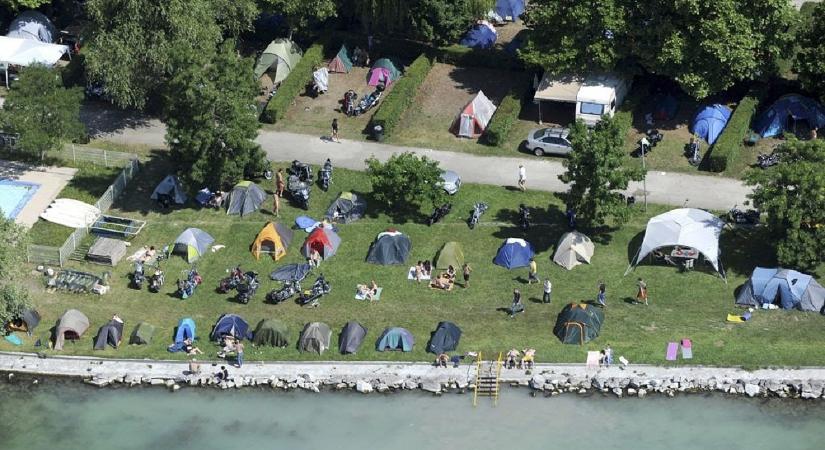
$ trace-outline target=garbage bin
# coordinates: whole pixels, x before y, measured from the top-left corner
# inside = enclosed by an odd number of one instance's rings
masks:
[[[383,126],[379,124],[374,126],[372,132],[373,130],[373,137],[375,141],[382,142],[384,139],[384,131]]]

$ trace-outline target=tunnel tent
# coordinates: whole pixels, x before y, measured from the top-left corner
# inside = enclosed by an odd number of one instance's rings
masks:
[[[493,261],[494,264],[510,269],[529,266],[530,261],[534,256],[535,253],[531,244],[523,239],[519,238],[508,238],[500,247]]]
[[[553,332],[563,344],[575,344],[582,345],[594,339],[599,335],[601,326],[604,321],[604,313],[602,309],[593,305],[582,303],[570,303],[564,307],[558,315],[556,323],[554,327]]]
[[[280,348],[288,347],[288,328],[284,322],[276,319],[262,319],[257,325],[254,332],[252,341],[255,346],[270,346]]]
[[[731,110],[726,106],[719,104],[714,104],[702,108],[698,111],[692,123],[691,129],[692,133],[703,139],[710,145],[714,144],[726,126],[731,116]]]
[[[331,330],[327,324],[320,322],[313,322],[305,325],[300,337],[298,348],[300,352],[313,352],[321,354],[330,347],[331,335]]]
[[[395,351],[399,350],[404,352],[408,352],[412,351],[414,344],[414,336],[406,329],[398,327],[388,327],[383,332],[377,342],[376,346],[376,350],[380,352],[389,351]]]
[[[285,256],[293,237],[293,231],[287,227],[279,223],[267,222],[256,237],[251,246],[251,252],[258,261],[261,254],[269,254],[275,262]]]
[[[375,240],[371,245],[367,255],[366,261],[373,264],[384,265],[391,265],[404,264],[409,256],[411,249],[411,242],[408,236],[396,230],[388,230],[378,234]]]
[[[231,192],[229,205],[227,209],[227,214],[244,216],[258,210],[263,203],[266,197],[266,193],[257,185],[250,181],[241,181],[234,186]]]
[[[335,200],[330,205],[327,210],[325,217],[327,220],[338,223],[350,223],[362,218],[366,211],[367,204],[363,197],[357,194],[350,192],[341,192]]]
[[[342,44],[341,48],[334,58],[329,62],[328,67],[329,72],[338,73],[349,73],[352,69],[353,64],[351,59],[349,55],[349,52],[345,44]]]
[[[140,322],[134,329],[130,337],[129,345],[147,345],[151,343],[156,327],[146,322]]]
[[[181,318],[176,329],[175,338],[175,343],[182,343],[186,340],[196,340],[196,328],[194,320],[191,317]]]
[[[756,267],[751,276],[737,295],[736,304],[742,306],[760,307],[764,304],[778,304],[784,309],[795,309],[806,311],[825,312],[825,289],[810,275],[789,269],[779,268],[768,268]]]
[[[462,332],[458,326],[452,322],[446,321],[442,321],[438,325],[435,331],[432,333],[430,341],[427,346],[427,351],[437,355],[442,353],[456,350],[458,346]]]
[[[355,354],[360,347],[367,333],[367,329],[357,321],[349,321],[344,326],[339,336],[339,350],[341,354]]]
[[[124,323],[121,321],[113,319],[108,322],[99,329],[96,339],[95,338],[94,350],[104,350],[107,344],[116,349],[118,348],[122,340]]]
[[[174,175],[167,175],[156,187],[150,197],[153,200],[157,200],[162,196],[166,196],[176,204],[180,205],[185,203],[187,199],[186,193],[185,192],[178,177]]]
[[[219,341],[225,336],[230,336],[240,340],[242,340],[249,337],[249,325],[241,316],[234,314],[223,314],[218,319],[213,327],[210,337],[211,341]]]
[[[315,250],[320,254],[321,258],[325,260],[334,255],[341,244],[341,239],[332,229],[320,227],[311,232],[306,239],[302,248],[302,254],[307,258],[310,256],[311,250]]]
[[[439,251],[434,260],[434,268],[446,270],[450,265],[457,270],[464,266],[464,255],[462,247],[460,243],[454,241],[450,241],[445,243]]]
[[[22,12],[11,21],[8,28],[7,37],[34,40],[50,44],[55,42],[58,36],[57,31],[53,24],[45,15],[38,11],[34,10],[28,10]]]
[[[502,19],[515,22],[525,11],[525,0],[496,0],[495,11]]]
[[[210,245],[214,242],[214,238],[203,230],[196,228],[187,228],[175,240],[171,253],[182,256],[187,262],[192,263],[196,261],[207,252]]]
[[[304,52],[291,40],[284,38],[280,38],[273,41],[268,45],[259,58],[255,66],[254,71],[256,78],[260,78],[267,71],[274,67],[275,72],[272,78],[273,83],[277,84],[284,80],[295,67],[302,57]]]
[[[380,84],[387,86],[398,79],[401,75],[401,71],[398,69],[396,64],[390,58],[381,58],[374,63],[368,74],[368,85],[372,86],[376,86]]]
[[[81,312],[75,309],[69,309],[61,316],[55,329],[54,346],[54,350],[62,350],[63,348],[65,339],[74,340],[80,339],[89,327],[90,323],[88,317]]]
[[[814,99],[797,94],[789,94],[779,98],[766,110],[755,119],[753,126],[754,131],[764,138],[774,137],[782,134],[786,131],[793,131],[797,122],[806,122],[811,129],[825,127],[825,107]]]
[[[479,91],[476,95],[461,111],[454,122],[452,128],[459,137],[476,138],[480,136],[485,130],[496,110],[496,106],[486,96],[483,91]]]
[[[595,247],[590,238],[583,234],[575,231],[564,234],[559,241],[553,259],[554,262],[568,270],[572,270],[572,268],[583,263],[589,264],[594,253]]]
[[[461,46],[477,49],[489,49],[493,47],[497,39],[497,33],[494,27],[484,19],[471,28],[459,42]]]

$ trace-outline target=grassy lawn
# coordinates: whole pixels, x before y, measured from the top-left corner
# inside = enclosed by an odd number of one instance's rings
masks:
[[[748,324],[725,324],[726,313],[739,311],[733,305],[735,289],[742,284],[755,265],[772,265],[771,252],[760,232],[725,232],[721,245],[729,279],[727,284],[705,269],[682,274],[672,267],[643,265],[623,278],[628,261],[640,245],[647,217],[669,209],[652,205],[646,213],[638,210],[629,224],[610,234],[594,235],[596,250],[592,265],[580,266],[569,272],[549,262],[556,242],[564,230],[562,204],[551,195],[539,192],[521,193],[494,186],[465,185],[453,199],[453,214],[431,228],[403,217],[391,217],[371,204],[366,218],[339,228],[343,243],[338,253],[320,266],[334,288],[317,309],[303,309],[291,301],[277,306],[262,303],[265,293],[277,286],[265,276],[280,264],[303,261],[298,249],[306,234],[298,230],[286,257],[276,263],[265,257],[256,262],[247,249],[264,223],[272,218],[269,200],[263,210],[242,219],[212,210],[184,209],[159,212],[147,198],[155,184],[167,173],[166,162],[154,160],[130,186],[113,213],[148,220],[147,228],[133,242],[132,250],[141,245],[165,246],[187,227],[200,227],[227,248],[204,256],[197,266],[206,280],[191,298],[183,301],[172,296],[175,279],[189,266],[177,256],[163,263],[168,282],[158,295],[127,288],[131,265],[125,261],[115,268],[76,263],[75,268],[98,273],[112,269],[112,292],[104,296],[34,292],[35,303],[44,318],[40,328],[18,348],[0,341],[0,349],[33,351],[34,338],[47,338],[50,328],[66,308],[77,308],[89,316],[92,326],[79,342],[67,345],[62,354],[139,358],[184,358],[183,354],[171,354],[165,351],[179,318],[190,316],[197,322],[200,348],[212,357],[217,348],[207,340],[212,325],[221,313],[240,313],[253,326],[262,318],[278,318],[289,324],[290,347],[282,349],[248,347],[247,360],[432,360],[424,351],[429,335],[440,320],[455,321],[464,331],[458,351],[482,351],[488,355],[514,347],[536,347],[539,361],[583,362],[587,349],[599,349],[608,344],[632,362],[664,364],[665,344],[686,337],[694,340],[694,364],[763,366],[768,365],[825,365],[825,319],[820,314],[782,311],[757,312]],[[435,291],[406,279],[407,266],[376,266],[363,262],[374,235],[393,225],[410,236],[413,246],[409,261],[432,259],[445,241],[458,240],[474,270],[470,289],[457,286],[452,292]],[[526,285],[526,269],[508,271],[490,263],[498,247],[506,237],[522,236],[513,225],[515,210],[521,201],[534,208],[534,225],[526,237],[536,247],[540,276],[554,280],[554,299],[551,305],[539,304],[541,285]],[[557,314],[566,302],[594,299],[598,280],[606,281],[608,305],[601,337],[583,347],[561,344],[551,333]],[[129,346],[92,353],[92,340],[97,331],[115,312],[125,319],[127,335],[140,320],[157,325],[154,342],[147,346]],[[263,285],[249,305],[236,304],[213,290],[226,270],[236,264],[264,275]],[[348,190],[370,194],[364,174],[336,169],[330,193],[313,188],[309,215],[318,218],[340,190]],[[333,349],[322,356],[298,353],[294,345],[305,322],[324,321],[334,330]],[[413,353],[377,353],[373,348],[380,333],[387,326],[407,327],[417,339]],[[344,356],[337,353],[337,333],[348,320],[358,320],[368,328],[368,335],[358,355]],[[356,284],[375,279],[384,289],[381,300],[372,304],[353,299]],[[526,312],[511,320],[500,309],[509,305],[513,288],[520,288],[525,296]],[[473,202],[484,199],[491,207],[476,230],[469,230],[465,222]],[[627,303],[634,294],[637,275],[648,281],[651,303],[648,307]],[[290,224],[303,212],[282,201],[282,222]]]

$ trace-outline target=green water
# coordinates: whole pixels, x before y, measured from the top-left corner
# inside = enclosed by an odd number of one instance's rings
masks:
[[[497,408],[485,401],[473,409],[471,396],[450,394],[438,397],[416,393],[365,396],[352,393],[275,392],[271,390],[228,391],[185,389],[174,394],[162,389],[100,389],[50,380],[35,387],[27,383],[0,384],[0,449],[154,449],[333,449],[501,449],[512,450],[541,449],[589,450],[594,449],[769,449],[774,450],[821,449],[825,435],[825,402],[736,399],[713,396],[691,396],[672,399],[650,397],[643,399],[564,396],[550,398],[530,397],[527,390],[505,390]]]

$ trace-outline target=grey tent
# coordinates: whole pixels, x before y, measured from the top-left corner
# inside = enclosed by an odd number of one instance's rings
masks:
[[[154,326],[146,322],[140,322],[134,329],[130,338],[129,344],[138,345],[146,345],[151,343],[155,330]]]
[[[261,346],[265,345],[282,348],[288,346],[288,328],[282,321],[274,319],[264,319],[259,322],[255,329],[252,341],[256,345]]]
[[[10,332],[17,331],[27,332],[30,336],[34,330],[37,327],[41,320],[40,314],[34,309],[27,309],[7,323],[5,325],[6,330]]]
[[[741,290],[736,300],[736,305],[760,307],[764,304],[773,304],[778,303],[783,309],[798,309],[804,311],[813,311],[825,313],[825,289],[812,276],[789,269],[777,268],[766,268],[756,267],[751,276]]]
[[[90,326],[89,319],[80,311],[73,309],[69,309],[63,314],[59,320],[55,330],[54,343],[54,350],[62,350],[65,339],[76,340],[80,338]]]
[[[452,241],[444,244],[438,253],[434,261],[434,266],[438,269],[446,269],[451,265],[457,270],[464,266],[464,259],[463,250],[461,246],[458,242]]]
[[[369,249],[366,261],[373,264],[386,265],[402,264],[406,262],[411,249],[411,241],[406,235],[394,230],[389,230],[379,234]]]
[[[187,197],[178,177],[173,175],[167,175],[155,188],[150,198],[153,200],[157,200],[163,196],[165,196],[175,203],[180,205],[186,203]]]
[[[570,270],[574,267],[583,263],[589,263],[594,253],[595,248],[593,243],[588,237],[581,233],[574,231],[563,234],[557,245],[556,251],[553,257],[553,261],[568,270]]]
[[[277,281],[302,281],[310,271],[312,267],[308,264],[304,263],[302,264],[288,264],[275,269],[270,275],[270,279]]]
[[[254,183],[250,181],[240,181],[233,189],[231,193],[229,205],[227,210],[227,214],[244,216],[253,212],[259,209],[266,197],[266,193]]]
[[[427,347],[427,351],[437,355],[449,351],[453,351],[457,348],[462,333],[459,327],[453,323],[448,321],[444,321],[439,323],[436,329],[433,333]]]
[[[177,254],[182,256],[190,263],[194,262],[204,254],[205,254],[209,247],[215,241],[210,235],[199,228],[189,228],[182,232],[175,241],[172,251],[173,254]]]
[[[386,351],[393,351],[400,350],[404,352],[408,352],[412,351],[414,344],[414,337],[408,330],[398,327],[394,327],[390,328],[386,328],[378,340],[376,346],[376,350],[381,352]]]
[[[362,218],[366,211],[367,203],[362,197],[351,192],[342,192],[330,205],[325,216],[327,220],[340,223],[349,223]]]
[[[299,339],[298,347],[299,351],[304,352],[310,351],[321,354],[330,347],[331,335],[332,334],[331,330],[327,324],[320,322],[313,322],[307,324],[304,328]]]
[[[28,10],[21,13],[13,19],[9,26],[9,30],[6,37],[35,40],[46,43],[54,43],[57,37],[56,29],[49,19],[43,14],[34,10]]]
[[[107,344],[114,348],[116,348],[121,344],[124,322],[113,319],[100,328],[94,344],[94,350],[104,350]]]
[[[367,333],[367,329],[362,325],[356,321],[351,321],[346,323],[341,332],[339,338],[339,349],[341,354],[352,354],[357,352],[363,341]]]
[[[302,57],[302,51],[295,43],[288,39],[284,38],[280,38],[273,41],[268,45],[259,58],[254,69],[255,77],[259,78],[271,68],[275,67],[275,73],[272,78],[274,83],[278,83],[284,80]]]

